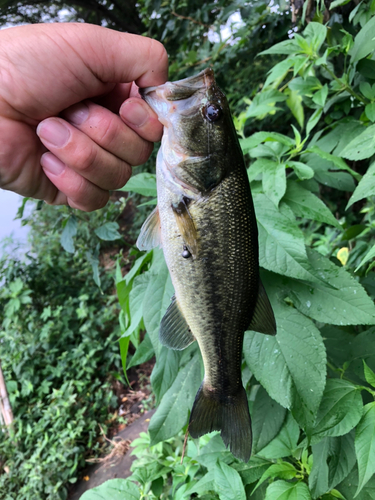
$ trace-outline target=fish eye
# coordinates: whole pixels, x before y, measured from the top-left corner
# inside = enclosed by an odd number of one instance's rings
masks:
[[[221,116],[222,114],[222,109],[217,104],[213,103],[209,103],[204,107],[203,112],[204,116],[208,121],[213,122],[217,121]]]

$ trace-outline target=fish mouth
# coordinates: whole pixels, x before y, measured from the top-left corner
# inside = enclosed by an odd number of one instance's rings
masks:
[[[211,68],[207,68],[198,74],[175,82],[166,82],[165,84],[158,86],[143,88],[139,89],[139,92],[142,98],[152,106],[152,101],[155,99],[163,99],[169,101],[177,101],[187,99],[193,96],[195,93],[205,91],[212,87],[215,83],[214,73]]]

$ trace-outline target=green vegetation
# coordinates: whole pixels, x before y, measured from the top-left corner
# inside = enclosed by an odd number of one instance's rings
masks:
[[[17,419],[16,435],[0,440],[0,455],[11,468],[11,474],[0,476],[0,492],[6,500],[35,497],[50,499],[65,498],[63,484],[77,477],[86,449],[95,447],[96,422],[108,420],[111,397],[109,385],[103,387],[98,380],[119,376],[118,335],[124,370],[157,356],[151,382],[159,408],[150,421],[149,432],[133,444],[136,457],[131,478],[113,480],[84,494],[83,500],[155,499],[328,500],[375,499],[375,283],[374,272],[375,242],[375,2],[365,0],[359,3],[336,0],[327,10],[321,2],[305,2],[298,13],[297,25],[293,27],[288,3],[221,1],[203,4],[194,0],[169,2],[143,0],[136,6],[143,32],[164,41],[171,58],[171,79],[183,78],[211,64],[234,109],[236,127],[246,159],[259,228],[261,275],[276,314],[278,333],[274,339],[251,331],[245,334],[242,379],[248,395],[253,424],[254,441],[253,456],[247,464],[239,463],[224,447],[217,433],[188,442],[183,464],[179,464],[190,409],[203,374],[199,350],[194,344],[182,352],[170,351],[158,343],[159,324],[174,290],[160,249],[144,254],[132,248],[133,268],[126,274],[118,263],[115,279],[120,307],[120,333],[113,332],[113,322],[118,313],[109,275],[99,271],[100,237],[117,238],[116,209],[103,210],[87,225],[86,216],[74,211],[49,209],[50,217],[39,216],[36,258],[28,267],[7,260],[6,283],[1,293],[1,359]],[[125,189],[146,197],[151,205],[156,196],[155,176],[151,173],[137,173]],[[219,29],[235,12],[241,21],[224,40]],[[57,212],[61,218],[48,242],[41,237],[56,224]],[[132,358],[127,351],[131,343],[136,349]],[[55,367],[57,358],[63,369],[60,374]],[[92,273],[99,284],[104,294],[93,283]],[[141,343],[140,331],[148,332]]]
[[[71,210],[45,206],[31,215],[32,248],[26,264],[5,256],[1,263],[3,284],[0,294],[0,358],[15,418],[14,426],[9,433],[1,433],[0,452],[2,465],[7,467],[9,472],[0,474],[0,499],[9,500],[52,499],[67,499],[67,486],[77,480],[79,470],[85,466],[85,457],[99,453],[99,424],[105,429],[112,412],[117,406],[117,399],[111,391],[111,383],[116,379],[123,379],[120,356],[118,350],[118,307],[116,297],[112,294],[113,278],[110,273],[101,271],[101,291],[94,282],[92,266],[88,260],[102,240],[95,236],[94,229],[103,237],[103,227],[108,229],[108,224],[117,225],[115,219],[120,207],[112,203],[105,209],[93,214],[72,214]],[[75,253],[66,252],[61,248],[60,239],[67,246],[74,243],[67,236],[67,229],[74,217],[80,218],[80,223],[75,226]],[[91,258],[97,278],[97,263]]]

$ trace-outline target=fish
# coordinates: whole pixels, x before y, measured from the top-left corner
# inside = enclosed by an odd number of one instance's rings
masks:
[[[241,371],[244,331],[251,330],[270,335],[276,335],[276,324],[272,308],[259,276],[257,223],[245,163],[226,97],[216,83],[213,70],[208,68],[194,76],[157,86],[140,89],[141,96],[157,114],[164,130],[156,164],[157,206],[143,224],[136,245],[142,251],[161,246],[170,273],[175,293],[160,325],[159,337],[161,344],[172,349],[183,350],[196,340],[202,355],[204,370],[204,378],[193,403],[188,428],[190,434],[194,439],[212,431],[220,431],[224,443],[236,458],[246,462],[250,459],[252,444],[251,420],[246,392],[242,384]]]

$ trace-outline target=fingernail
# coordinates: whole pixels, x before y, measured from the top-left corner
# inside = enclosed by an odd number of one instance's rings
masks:
[[[83,103],[77,103],[64,111],[63,116],[70,122],[75,125],[80,125],[86,121],[89,115],[89,109],[87,105]]]
[[[66,127],[64,123],[55,119],[46,119],[38,125],[37,130],[37,134],[42,140],[47,142],[56,147],[63,147],[68,141],[70,137],[70,130]]]
[[[56,176],[61,175],[65,168],[65,164],[52,154],[50,153],[46,153],[42,155],[40,162],[44,170]]]
[[[122,106],[120,110],[120,114],[123,119],[127,122],[138,127],[140,127],[145,124],[149,116],[147,112],[144,108],[142,104],[141,104],[135,100],[127,100]]]

